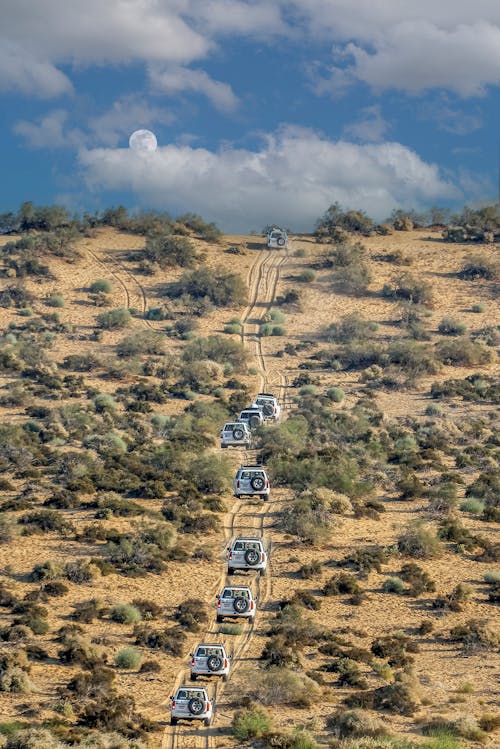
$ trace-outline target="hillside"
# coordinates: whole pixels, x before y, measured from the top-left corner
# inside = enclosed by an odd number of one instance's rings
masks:
[[[30,725],[50,729],[61,742],[73,742],[89,731],[118,732],[146,746],[174,749],[251,746],[252,739],[233,737],[232,726],[238,710],[252,726],[260,710],[273,722],[260,746],[296,747],[359,746],[360,737],[390,733],[393,747],[426,743],[428,731],[443,729],[463,743],[478,741],[493,747],[498,740],[495,663],[499,642],[494,630],[498,592],[498,306],[497,245],[450,244],[429,229],[358,238],[338,244],[318,243],[312,236],[293,236],[289,250],[269,251],[258,236],[224,236],[217,243],[189,237],[197,257],[186,267],[144,261],[145,238],[106,227],[69,241],[73,251],[43,254],[44,272],[8,260],[24,252],[5,251],[0,295],[2,336],[0,376],[0,534],[1,604],[0,709],[6,734]],[[208,682],[218,707],[212,727],[169,726],[168,697],[189,675],[189,652],[207,636],[220,638],[235,656],[228,684]],[[248,530],[265,536],[272,559],[266,577],[234,576],[259,595],[256,622],[231,631],[215,623],[214,599],[226,582],[225,548],[232,535]],[[281,425],[262,427],[253,451],[219,449],[219,428],[262,390],[275,393],[285,408]],[[231,480],[239,464],[259,456],[269,468],[272,490],[268,503],[232,497]],[[492,268],[491,279],[461,273],[472,254]],[[229,304],[198,289],[206,272],[208,292],[226,285],[234,294]],[[114,664],[122,649],[133,648],[130,669]],[[16,240],[0,236],[2,247]]]

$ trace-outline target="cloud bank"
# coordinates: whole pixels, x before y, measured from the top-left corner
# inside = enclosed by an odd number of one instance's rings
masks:
[[[260,228],[268,223],[278,222],[298,231],[310,230],[317,219],[332,202],[338,201],[346,208],[363,208],[376,219],[383,219],[396,206],[419,207],[443,200],[461,198],[459,191],[441,175],[437,166],[425,162],[412,150],[398,143],[355,144],[342,140],[334,142],[312,131],[288,127],[266,137],[260,150],[225,148],[215,152],[200,148],[172,145],[161,147],[153,154],[141,155],[127,149],[96,149],[80,151],[79,161],[87,186],[95,191],[118,190],[132,192],[139,204],[175,212],[194,211],[217,223],[226,231],[242,232]]]

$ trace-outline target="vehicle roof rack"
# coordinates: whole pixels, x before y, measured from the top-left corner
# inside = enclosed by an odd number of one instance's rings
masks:
[[[235,540],[249,540],[262,541],[264,537],[260,536],[242,535],[240,535],[235,537]]]
[[[241,464],[239,470],[253,468],[264,469],[264,464]]]
[[[261,392],[257,394],[257,398],[258,396],[262,396],[277,397],[274,394]]]

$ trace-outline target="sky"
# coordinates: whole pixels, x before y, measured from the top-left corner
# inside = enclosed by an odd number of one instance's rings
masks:
[[[229,232],[258,231],[271,222],[298,231],[308,231],[335,200],[345,209],[362,209],[380,222],[396,208],[424,211],[432,206],[456,207],[496,200],[498,182],[500,51],[500,3],[496,0],[277,0],[73,0],[3,0],[0,33],[1,161],[0,212],[16,209],[26,199],[39,205],[62,204],[74,212],[95,211],[122,203],[132,210],[155,209],[178,215],[192,210]],[[159,147],[152,153],[139,152],[128,147],[131,132],[145,128],[155,133]]]

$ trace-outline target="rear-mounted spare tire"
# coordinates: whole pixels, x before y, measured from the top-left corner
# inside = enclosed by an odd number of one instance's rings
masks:
[[[243,614],[248,610],[249,606],[249,600],[244,597],[238,597],[234,599],[233,606],[234,610],[239,614]]]
[[[191,714],[195,715],[199,715],[203,712],[204,708],[204,704],[202,700],[198,698],[191,698],[188,703],[188,709]]]
[[[259,561],[260,557],[260,554],[254,549],[247,549],[244,556],[245,558],[246,563],[251,566],[255,566]]]

